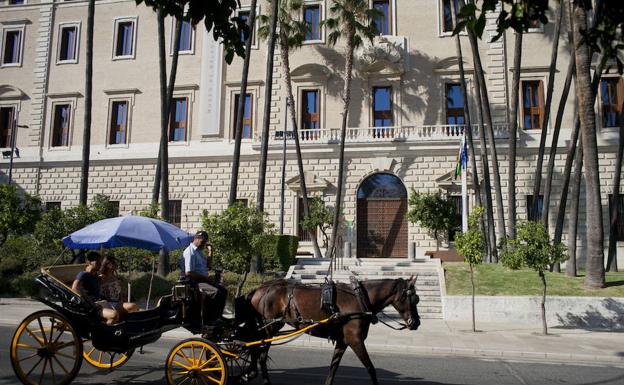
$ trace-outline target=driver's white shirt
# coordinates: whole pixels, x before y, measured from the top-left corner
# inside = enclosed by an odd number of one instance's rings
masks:
[[[193,272],[204,276],[208,276],[208,270],[205,256],[200,249],[192,243],[183,251],[182,257],[182,262],[180,267],[183,271],[183,273],[189,272]]]

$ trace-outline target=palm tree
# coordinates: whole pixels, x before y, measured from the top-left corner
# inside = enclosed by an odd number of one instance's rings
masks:
[[[88,182],[90,155],[91,126],[92,114],[92,99],[93,77],[93,60],[94,28],[95,0],[89,0],[87,11],[88,15],[87,20],[86,49],[85,80],[85,103],[84,124],[81,172],[81,177],[79,203],[86,206],[87,202],[88,188]]]
[[[467,28],[468,36],[472,51],[476,77],[475,88],[478,94],[477,98],[481,107],[482,113],[480,114],[482,118],[481,123],[485,118],[485,126],[483,129],[487,135],[487,139],[491,144],[489,148],[492,161],[493,185],[495,193],[495,200],[497,208],[497,217],[498,235],[493,229],[495,239],[494,245],[501,244],[506,237],[505,230],[504,209],[502,196],[501,181],[493,127],[492,118],[483,67],[481,61],[476,34],[471,28]],[[498,262],[497,250],[495,246],[492,250],[492,262]],[[489,204],[486,213],[492,212],[491,204],[492,200],[488,200]],[[461,0],[461,6],[465,7],[465,1]],[[484,178],[490,177],[484,171]],[[487,144],[481,143],[485,146]]]
[[[517,138],[518,118],[519,94],[523,35],[523,31],[516,31],[515,37],[514,56],[514,67],[511,95],[511,111],[509,131],[509,168],[508,172],[509,176],[508,185],[508,237],[515,240],[516,234],[516,193],[515,189],[516,169]]]
[[[243,123],[243,117],[245,109],[249,68],[251,57],[251,49],[253,37],[253,33],[255,24],[257,0],[252,0],[249,15],[247,22],[247,33],[245,37],[245,54],[242,72],[238,108],[236,112],[235,143],[232,166],[232,173],[228,206],[232,206],[235,202],[237,198],[238,176],[240,165],[240,157]]]
[[[581,125],[581,134],[584,157],[584,165],[586,184],[587,230],[587,253],[585,286],[592,288],[602,288],[605,284],[605,275],[603,245],[604,241],[598,160],[597,136],[595,120],[594,101],[590,76],[591,57],[589,46],[583,39],[583,31],[587,30],[587,8],[589,3],[571,0],[573,4],[574,26],[573,30],[575,43],[574,59],[576,63],[576,92],[578,100],[579,118]]]
[[[543,159],[545,149],[547,134],[547,128],[552,102],[555,76],[556,66],[558,55],[558,48],[561,26],[563,15],[564,5],[560,3],[559,11],[555,25],[551,55],[545,107],[543,119],[541,123],[541,130],[540,143],[538,151],[537,163],[535,171],[533,195],[534,199],[531,209],[534,218],[537,218],[539,198],[541,186]],[[548,205],[544,204],[543,206],[542,221],[548,230]],[[550,150],[556,149],[556,140]],[[558,264],[556,269],[558,272]],[[544,198],[544,203],[546,202]]]
[[[284,80],[287,92],[287,101],[294,137],[298,168],[300,187],[302,198],[304,216],[309,216],[309,210],[308,193],[304,173],[302,156],[300,146],[295,101],[293,93],[292,82],[290,71],[290,55],[291,49],[299,48],[303,43],[306,33],[309,28],[305,22],[297,19],[296,17],[302,9],[303,5],[303,0],[282,0],[281,5],[278,11],[278,15],[280,50],[280,55]],[[263,24],[259,31],[261,36],[268,37],[269,32],[268,16],[261,16],[260,20]],[[312,235],[312,241],[315,257],[320,257],[321,253],[316,236]]]
[[[170,73],[169,84],[167,89],[166,104],[167,108],[166,112],[168,121],[166,122],[170,122],[171,105],[173,100],[173,92],[175,85],[179,55],[180,43],[180,38],[182,26],[182,21],[176,17],[175,30],[172,43],[173,45],[173,53]],[[159,151],[155,174],[154,183],[152,194],[152,202],[157,203],[159,199],[162,176],[162,151],[160,146]],[[164,34],[158,34],[159,44],[161,38],[163,48],[165,44],[164,39]],[[161,59],[166,63],[165,58]],[[159,56],[161,51],[159,48]]]
[[[570,218],[568,238],[568,253],[570,258],[566,263],[566,273],[568,276],[575,277],[577,273],[576,254],[577,256],[577,236],[579,209],[580,191],[582,176],[583,154],[583,147],[581,142],[576,151],[576,162],[574,172],[572,179],[571,206],[569,214]]]
[[[621,116],[620,119],[619,142],[616,158],[616,168],[614,172],[613,187],[613,191],[611,199],[610,212],[610,221],[609,242],[607,264],[606,271],[618,271],[616,251],[617,253],[617,225],[619,221],[619,214],[620,196],[619,191],[620,187],[621,175],[622,161],[624,149],[624,120]]]
[[[166,67],[165,50],[164,13],[160,9],[157,11],[158,27],[159,69],[160,89],[161,111],[161,126],[160,149],[159,153],[160,157],[159,161],[161,169],[161,181],[162,187],[161,192],[162,196],[161,203],[161,215],[163,220],[168,221],[169,219],[168,205],[169,207],[168,190],[168,117]]]
[[[335,0],[330,9],[333,17],[325,20],[323,24],[331,31],[328,36],[328,42],[333,45],[343,38],[346,42],[346,50],[344,76],[344,86],[342,94],[343,104],[338,171],[336,203],[329,249],[329,256],[334,257],[343,196],[345,163],[344,152],[351,92],[351,86],[353,74],[354,54],[355,49],[361,45],[365,38],[371,41],[379,33],[373,21],[381,12],[369,8],[368,0]]]
[[[266,69],[264,114],[263,125],[261,140],[261,155],[258,180],[257,207],[259,211],[264,212],[265,188],[268,151],[269,131],[271,120],[271,110],[274,62],[274,57],[276,38],[276,31],[279,0],[271,0],[271,14],[270,23],[266,32],[268,36],[268,48]],[[259,18],[261,22],[265,21],[262,14]]]

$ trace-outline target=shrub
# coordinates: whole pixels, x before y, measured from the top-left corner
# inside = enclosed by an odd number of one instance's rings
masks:
[[[0,247],[8,240],[10,236],[19,236],[31,233],[34,229],[35,224],[41,217],[41,202],[38,197],[32,196],[26,193],[20,194],[14,185],[3,185],[0,185]]]
[[[142,300],[147,298],[150,284],[150,280],[152,276],[151,273],[141,273],[139,274],[132,274],[128,277],[131,284],[131,295],[134,300]],[[167,279],[154,274],[152,283],[151,300],[153,300],[164,295],[170,294],[175,281],[171,281]]]
[[[434,194],[428,194],[418,193],[412,188],[411,194],[409,198],[409,203],[410,209],[408,213],[408,219],[409,221],[429,230],[436,242],[436,249],[439,249],[440,239],[440,235],[446,233],[452,228],[456,214],[456,210],[454,202],[439,192]]]

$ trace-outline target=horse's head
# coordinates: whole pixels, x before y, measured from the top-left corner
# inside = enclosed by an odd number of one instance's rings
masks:
[[[392,304],[405,322],[405,326],[411,330],[417,330],[420,324],[420,318],[417,309],[417,305],[419,301],[419,297],[416,293],[415,284],[417,278],[412,276],[409,280],[399,279],[397,286],[397,293],[395,294],[395,298]]]

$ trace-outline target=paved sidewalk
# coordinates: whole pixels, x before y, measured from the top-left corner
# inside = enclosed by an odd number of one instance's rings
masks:
[[[481,323],[477,322],[478,333],[471,332],[471,322],[425,319],[417,331],[396,331],[380,324],[373,326],[366,342],[369,350],[379,352],[392,352],[396,351],[408,353],[447,356],[451,355],[488,358],[534,360],[583,363],[599,363],[624,366],[624,333],[574,329],[550,328],[548,337],[541,335],[541,325]],[[0,299],[0,324],[16,325],[31,312],[47,307],[39,302],[23,299]],[[288,343],[292,346],[333,349],[333,345],[325,340],[304,335]],[[165,333],[164,338],[188,338],[191,334],[181,328]]]

